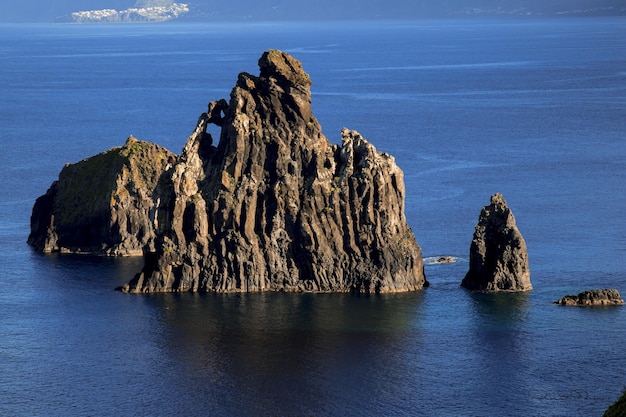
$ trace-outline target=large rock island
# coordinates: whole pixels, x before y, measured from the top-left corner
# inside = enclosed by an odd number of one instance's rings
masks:
[[[144,246],[146,266],[121,291],[134,293],[190,291],[225,292],[274,291],[348,292],[377,293],[419,290],[426,285],[420,248],[405,218],[403,173],[389,154],[379,152],[357,132],[343,129],[341,146],[331,144],[324,136],[311,108],[310,79],[299,62],[287,54],[271,49],[259,59],[260,76],[241,73],[228,101],[221,100],[210,103],[208,111],[201,115],[181,154],[171,166],[167,166],[149,194],[153,206],[142,212],[147,224],[153,225],[154,231]],[[52,196],[44,197],[45,203],[34,209],[30,242],[47,242],[46,226],[54,223],[44,208],[57,206]],[[215,145],[206,127],[211,123],[221,127],[220,141]],[[83,190],[74,189],[78,196]]]

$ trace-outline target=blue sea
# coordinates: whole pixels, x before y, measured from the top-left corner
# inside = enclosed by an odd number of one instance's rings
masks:
[[[616,288],[626,295],[626,18],[551,19],[243,24],[81,25],[0,25],[0,416],[599,416],[626,388],[626,308],[562,308],[551,303],[560,297],[593,288]],[[160,144],[178,153],[209,101],[228,97],[240,71],[258,74],[257,60],[267,48],[291,52],[311,75],[313,108],[330,142],[339,143],[342,126],[357,130],[380,150],[394,155],[405,176],[407,218],[423,250],[430,288],[416,293],[369,296],[322,294],[190,294],[128,295],[113,291],[140,270],[143,260],[37,254],[26,243],[32,206],[65,165],[123,144],[129,135]],[[469,247],[480,210],[497,191],[503,194],[528,245],[533,291],[521,294],[472,294],[459,287],[468,266]],[[440,256],[455,256],[453,264],[431,263]]]

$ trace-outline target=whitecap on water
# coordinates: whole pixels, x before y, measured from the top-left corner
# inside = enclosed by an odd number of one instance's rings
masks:
[[[423,258],[424,264],[427,265],[451,264],[463,261],[463,259],[455,256],[446,255],[443,255],[439,256],[432,256]]]

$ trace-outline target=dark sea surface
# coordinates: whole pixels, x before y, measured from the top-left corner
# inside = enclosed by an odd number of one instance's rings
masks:
[[[612,286],[626,295],[626,18],[557,19],[217,25],[0,25],[0,416],[587,416],[600,415],[626,388],[626,310],[622,308],[561,308],[551,303],[565,294]],[[417,293],[377,296],[313,294],[163,295],[137,296],[112,291],[141,268],[141,259],[111,259],[36,254],[26,244],[31,206],[48,188],[66,162],[75,162],[124,143],[129,134],[180,151],[208,102],[227,97],[241,71],[258,74],[257,61],[264,49],[283,49],[302,61],[312,78],[313,109],[330,141],[338,143],[342,126],[357,130],[380,150],[393,154],[405,174],[407,217],[423,249],[430,288]],[[534,290],[526,294],[474,295],[458,287],[468,267],[467,255],[479,211],[495,192],[503,193],[527,242]],[[430,264],[443,255],[458,257],[454,264]]]

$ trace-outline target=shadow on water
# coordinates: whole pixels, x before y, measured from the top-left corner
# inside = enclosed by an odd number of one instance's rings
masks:
[[[485,362],[493,364],[500,361],[511,363],[523,362],[527,353],[528,339],[531,331],[527,328],[530,314],[530,295],[527,291],[523,293],[474,293],[470,294],[473,303],[472,324],[474,344],[477,353],[484,354],[488,358]],[[501,369],[494,368],[495,373],[501,373]]]
[[[515,327],[527,320],[530,308],[530,292],[504,293],[480,293],[471,293],[471,297],[473,301],[474,313],[482,322],[503,327]]]
[[[143,267],[143,257],[128,257],[116,258],[88,255],[64,254],[42,254],[31,250],[29,257],[34,269],[33,273],[52,277],[54,282],[62,287],[66,286],[70,289],[83,288],[101,288],[105,290],[112,290],[117,286],[128,282]]]
[[[474,377],[481,390],[492,393],[499,397],[511,398],[511,403],[507,411],[515,415],[523,412],[524,408],[529,406],[528,402],[534,397],[533,389],[535,377],[531,337],[531,333],[528,328],[531,300],[530,292],[522,293],[471,293],[472,305],[472,314],[470,343],[471,349],[470,355],[475,364],[475,369],[481,369]],[[500,404],[485,404],[485,411],[492,407],[495,414],[504,412]],[[519,404],[524,404],[518,411]]]
[[[330,415],[352,401],[358,402],[358,408],[371,407],[371,413],[383,404],[400,403],[386,398],[394,392],[394,386],[407,376],[406,355],[415,348],[422,293],[367,296],[332,294],[257,293],[253,294],[167,294],[145,297],[146,302],[158,309],[164,333],[164,343],[181,364],[188,377],[195,379],[200,389],[197,395],[219,399],[217,413],[242,413],[250,415],[277,415],[284,411],[297,415],[316,414]],[[361,404],[371,399],[368,405]]]

